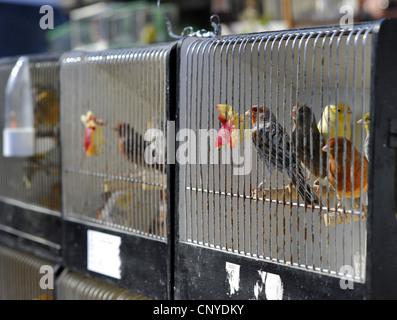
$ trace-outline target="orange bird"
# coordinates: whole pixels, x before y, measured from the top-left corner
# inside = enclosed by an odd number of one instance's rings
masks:
[[[352,153],[352,143],[347,139],[339,137],[337,141],[334,137],[330,139],[327,145],[322,148],[324,152],[329,151],[330,162],[328,179],[331,185],[336,191],[338,199],[338,207],[340,207],[343,194],[347,197],[359,198],[362,192],[368,191],[368,161],[355,149]],[[364,166],[363,177],[361,177],[361,169],[362,161]],[[353,163],[353,172],[352,169],[352,161]],[[346,180],[346,188],[345,185],[345,178]],[[362,190],[361,187],[361,180],[362,182]],[[353,153],[354,151],[354,159],[353,157]]]

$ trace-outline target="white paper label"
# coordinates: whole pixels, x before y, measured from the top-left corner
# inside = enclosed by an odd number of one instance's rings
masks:
[[[120,254],[120,250],[121,238],[117,236],[107,234],[91,230],[87,230],[87,269],[91,271],[95,272],[112,277],[117,279],[121,279],[120,269],[121,265]]]
[[[240,265],[234,264],[227,262],[226,261],[226,265],[227,277],[229,282],[230,288],[230,294],[228,295],[232,295],[234,294],[239,290],[240,276]]]

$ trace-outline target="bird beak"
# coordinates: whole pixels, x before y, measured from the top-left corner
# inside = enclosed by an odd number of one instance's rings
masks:
[[[249,118],[251,117],[251,110],[249,110],[245,112],[245,116]]]
[[[361,119],[357,121],[357,124],[362,124],[363,123],[363,119]]]
[[[322,149],[323,152],[328,152],[329,150],[329,146],[327,145],[325,145]]]
[[[349,109],[348,108],[347,113],[348,115],[352,115],[353,112]]]

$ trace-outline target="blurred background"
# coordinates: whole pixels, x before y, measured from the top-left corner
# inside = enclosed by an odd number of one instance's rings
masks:
[[[57,53],[73,50],[99,50],[132,46],[172,40],[167,30],[166,21],[170,21],[172,32],[180,36],[185,27],[192,27],[195,31],[203,29],[213,31],[210,21],[211,14],[219,15],[222,26],[222,34],[247,33],[325,25],[339,24],[346,12],[340,10],[345,4],[354,10],[354,22],[374,20],[386,17],[397,17],[397,0],[202,0],[198,1],[172,0],[99,1],[89,0],[0,0],[0,57],[46,52]],[[40,14],[40,8],[44,5],[51,5],[52,12],[43,10]],[[43,25],[52,27],[43,29]]]

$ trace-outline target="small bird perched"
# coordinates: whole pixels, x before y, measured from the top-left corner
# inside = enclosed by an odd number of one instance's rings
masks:
[[[366,113],[364,116],[364,119],[360,119],[357,123],[357,124],[361,124],[364,122],[366,133],[367,133],[363,148],[366,159],[369,161],[369,145],[370,133],[369,129],[370,125],[370,113]]]
[[[59,122],[59,98],[56,92],[49,86],[39,82],[34,85],[33,91],[35,96],[34,113],[34,125],[36,129],[40,129],[42,130],[49,127],[51,129],[57,126]]]
[[[142,135],[134,130],[134,129],[130,124],[126,123],[119,122],[114,129],[119,139],[119,150],[127,160],[128,160],[132,163],[143,166],[153,167],[161,171],[166,170],[166,166],[164,164],[156,162],[157,163],[151,164],[146,163],[144,155],[147,148],[150,148],[153,142],[149,141],[146,141]],[[157,146],[155,152],[159,152],[160,149],[164,151],[166,148],[163,141],[163,146]],[[164,158],[167,155],[163,155]]]
[[[321,143],[320,133],[317,127],[317,122],[314,114],[312,114],[312,110],[306,105],[301,105],[292,107],[292,117],[294,121],[294,126],[291,137],[292,138],[292,142],[296,144],[298,158],[313,175],[318,179],[325,179],[327,176],[327,155],[321,151],[322,144]],[[306,142],[303,140],[306,136]],[[321,160],[321,169],[320,166],[320,158]]]
[[[55,90],[50,85],[38,82],[33,86],[34,100],[34,117],[35,139],[35,150],[36,154],[27,158],[24,168],[23,182],[26,188],[30,188],[32,184],[34,173],[38,170],[48,171],[49,161],[46,159],[49,154],[55,153],[55,148],[59,146],[59,97]],[[11,126],[17,126],[13,112],[10,114],[11,120]]]
[[[244,114],[250,118],[254,127],[251,130],[253,142],[257,150],[257,154],[264,162],[269,172],[271,168],[275,168],[281,171],[285,170],[300,195],[308,205],[315,204],[319,205],[320,201],[307,183],[304,175],[305,169],[298,161],[294,152],[295,148],[291,143],[289,135],[285,133],[283,127],[277,123],[276,118],[268,108],[260,106],[254,106]]]
[[[336,127],[338,124],[338,129],[337,136],[346,138],[346,139],[350,140],[352,131],[351,120],[352,110],[351,112],[350,106],[339,102],[338,106],[332,105],[326,107],[323,112],[320,120],[318,124],[318,129],[323,136],[324,141],[329,141],[327,140],[336,137]],[[346,129],[345,126],[345,112],[347,116],[346,119]],[[347,110],[345,110],[346,106],[347,106]],[[329,137],[327,136],[329,131]]]
[[[367,191],[368,187],[368,161],[364,158],[363,178],[361,175],[361,166],[362,156],[354,147],[354,156],[352,152],[352,143],[348,140],[344,138],[338,138],[336,142],[336,138],[331,138],[328,144],[321,149],[325,152],[329,151],[329,158],[330,162],[328,178],[329,182],[336,191],[338,199],[338,207],[341,207],[341,200],[343,195],[352,198],[359,198],[363,192]],[[353,171],[351,171],[352,167],[352,161],[353,163]],[[361,190],[361,182],[363,186]],[[346,188],[345,185],[345,178],[346,180]]]

